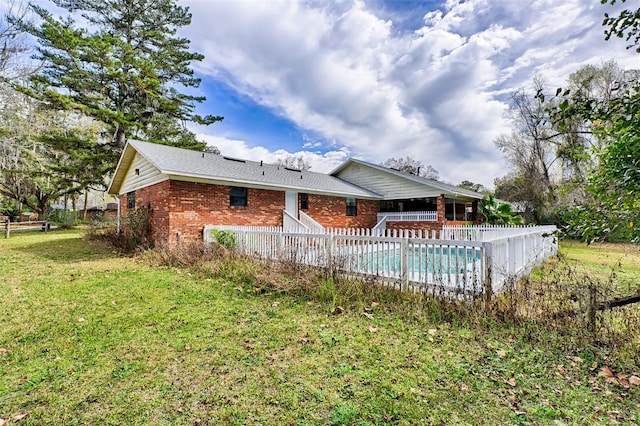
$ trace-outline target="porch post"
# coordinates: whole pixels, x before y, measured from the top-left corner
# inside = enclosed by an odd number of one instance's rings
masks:
[[[477,224],[478,220],[478,201],[476,200],[475,199],[472,203],[472,218],[471,216],[472,221],[476,222]]]
[[[442,225],[446,222],[445,216],[445,198],[444,194],[442,194],[437,197],[437,222]]]

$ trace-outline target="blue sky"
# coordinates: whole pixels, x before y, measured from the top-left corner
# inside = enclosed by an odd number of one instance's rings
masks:
[[[410,156],[436,168],[445,182],[457,183],[466,179],[492,187],[494,178],[505,175],[507,167],[492,141],[510,130],[506,113],[508,95],[517,89],[530,87],[533,76],[542,76],[552,89],[563,84],[568,76],[581,66],[615,59],[623,68],[638,68],[640,58],[617,40],[605,42],[601,22],[606,8],[597,0],[448,0],[444,1],[320,0],[179,0],[193,12],[192,25],[181,32],[192,41],[192,49],[205,54],[205,60],[194,67],[203,81],[201,91],[208,99],[199,112],[223,115],[226,120],[206,128],[194,128],[201,138],[220,148],[223,154],[256,160],[273,161],[285,155],[300,156],[312,164],[312,171],[328,172],[350,156],[380,164],[389,157]]]
[[[208,99],[197,107],[197,113],[225,116],[224,121],[208,127],[192,127],[200,139],[218,147],[224,155],[271,163],[285,156],[302,157],[317,172],[329,172],[351,156],[378,164],[389,158],[409,156],[439,170],[441,180],[455,184],[468,180],[492,187],[495,178],[505,176],[509,169],[493,140],[511,131],[507,113],[509,95],[520,88],[530,89],[533,76],[544,78],[551,92],[564,84],[569,75],[586,64],[596,65],[613,58],[624,69],[640,69],[640,57],[619,40],[604,41],[602,22],[604,12],[637,7],[640,0],[629,0],[613,9],[591,0],[177,0],[192,11],[192,25],[181,29],[179,34],[190,39],[192,49],[205,55],[204,61],[192,65],[202,82],[197,92]],[[49,0],[34,0],[50,9]]]

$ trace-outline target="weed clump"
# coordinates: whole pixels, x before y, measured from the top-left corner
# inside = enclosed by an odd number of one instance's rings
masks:
[[[85,236],[89,239],[95,239],[105,241],[122,254],[131,254],[143,251],[148,250],[154,247],[154,242],[152,236],[151,209],[144,207],[140,207],[135,209],[130,210],[122,220],[122,225],[119,233],[116,226],[112,224],[104,227],[97,223],[89,227]]]

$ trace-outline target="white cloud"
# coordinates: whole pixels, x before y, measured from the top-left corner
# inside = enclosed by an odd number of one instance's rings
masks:
[[[197,70],[204,75],[224,80],[242,94],[286,117],[302,129],[318,134],[344,148],[324,155],[300,150],[319,164],[313,170],[320,171],[323,163],[351,154],[373,162],[381,162],[388,158],[409,155],[438,169],[442,178],[455,183],[465,179],[491,186],[494,177],[504,175],[505,167],[501,155],[493,145],[493,140],[509,129],[504,117],[506,93],[528,85],[534,75],[543,73],[552,84],[561,85],[569,74],[585,63],[598,63],[613,56],[625,68],[636,66],[638,55],[623,49],[622,43],[604,42],[600,25],[605,8],[579,0],[561,2],[468,0],[463,2],[448,0],[442,10],[425,14],[423,27],[413,32],[394,31],[393,22],[368,7],[365,1],[319,2],[271,1],[267,2],[190,0],[182,2],[192,8],[193,22],[186,32],[195,50],[205,53],[206,59]],[[247,154],[276,155],[277,150],[249,148],[247,143],[225,145],[230,150],[244,150]],[[305,140],[302,149],[317,148]]]
[[[324,173],[328,173],[344,162],[350,155],[349,151],[345,148],[321,153],[303,150],[292,152],[282,149],[271,150],[265,147],[259,146],[250,146],[246,141],[230,139],[225,137],[208,135],[209,134],[197,134],[198,139],[218,148],[222,155],[254,161],[263,161],[266,163],[274,163],[278,160],[289,156],[301,158],[307,163],[311,165],[311,170],[315,172]]]

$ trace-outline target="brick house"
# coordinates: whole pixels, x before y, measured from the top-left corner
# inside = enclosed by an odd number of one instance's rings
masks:
[[[448,221],[473,220],[481,194],[353,159],[347,161],[330,174],[311,172],[162,145],[130,140],[123,151],[108,191],[119,198],[119,218],[125,216],[129,209],[145,206],[151,210],[153,236],[156,241],[170,244],[181,241],[202,239],[204,225],[230,225],[279,226],[288,229],[358,228],[439,229]]]

